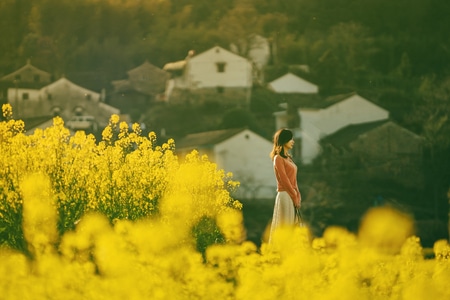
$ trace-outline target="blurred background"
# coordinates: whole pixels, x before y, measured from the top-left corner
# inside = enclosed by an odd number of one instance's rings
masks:
[[[328,225],[340,225],[357,232],[361,217],[368,208],[383,205],[393,206],[412,215],[416,221],[416,229],[425,247],[440,238],[448,238],[450,179],[450,38],[446,29],[450,27],[450,2],[435,0],[277,0],[0,0],[0,102],[12,104],[15,117],[24,119],[30,132],[56,115],[62,116],[72,130],[86,130],[101,138],[101,130],[112,113],[118,113],[125,122],[138,122],[145,134],[154,130],[162,142],[170,137],[180,141],[190,134],[238,128],[247,128],[270,143],[273,132],[282,125],[291,128],[296,132],[295,157],[299,166],[299,181],[303,196],[304,217],[318,236]],[[258,243],[271,215],[273,204],[272,193],[256,197],[246,193],[242,198],[249,237]],[[244,186],[258,187],[248,175],[238,178]],[[259,186],[271,185],[262,181]]]

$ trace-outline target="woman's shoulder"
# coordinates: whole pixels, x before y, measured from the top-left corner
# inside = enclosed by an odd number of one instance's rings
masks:
[[[285,159],[284,157],[278,154],[274,156],[273,160],[274,162],[277,161],[284,161]]]
[[[291,163],[289,162],[293,163],[293,161],[291,157],[290,156],[286,157],[284,157],[280,155],[275,155],[273,159],[274,163],[278,162],[279,163]]]

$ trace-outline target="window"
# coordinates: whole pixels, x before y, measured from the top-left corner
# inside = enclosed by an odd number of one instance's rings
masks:
[[[84,109],[81,107],[79,106],[75,108],[74,111],[76,116],[80,116],[83,115]]]
[[[226,63],[222,62],[218,62],[217,64],[216,62],[217,71],[218,73],[222,73],[226,71],[225,70]]]
[[[59,108],[61,107],[54,107],[52,110],[53,117],[54,116],[60,116],[61,109]]]
[[[52,96],[49,92],[49,94],[47,94],[47,100],[52,100]]]
[[[91,94],[85,94],[85,98],[88,100],[91,100]]]
[[[29,98],[29,93],[23,93],[22,96],[23,101],[24,100],[28,100]]]
[[[17,80],[17,81],[21,80],[21,75],[19,74],[17,75],[15,75],[15,80]]]
[[[40,75],[34,75],[34,82],[40,82]]]
[[[224,90],[224,87],[220,86],[219,86],[215,89],[217,89],[217,93],[222,94],[223,94]]]

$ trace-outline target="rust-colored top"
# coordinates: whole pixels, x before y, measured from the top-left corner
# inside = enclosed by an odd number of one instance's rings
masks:
[[[273,160],[274,170],[277,182],[277,192],[286,191],[289,195],[295,204],[296,200],[300,203],[300,194],[297,183],[297,167],[293,161],[289,158],[284,158],[280,155],[276,155]]]

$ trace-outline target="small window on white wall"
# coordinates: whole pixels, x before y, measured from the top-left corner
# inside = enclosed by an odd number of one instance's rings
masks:
[[[28,100],[29,98],[29,93],[23,93],[22,96],[23,101],[24,100]]]
[[[79,116],[83,114],[84,113],[84,109],[81,107],[79,106],[74,109],[75,115],[78,115]]]
[[[53,107],[52,112],[53,116],[59,116],[61,112],[61,111],[60,107]]]
[[[218,62],[217,64],[216,62],[217,72],[220,73],[224,73],[225,71],[226,63],[224,62]]]

